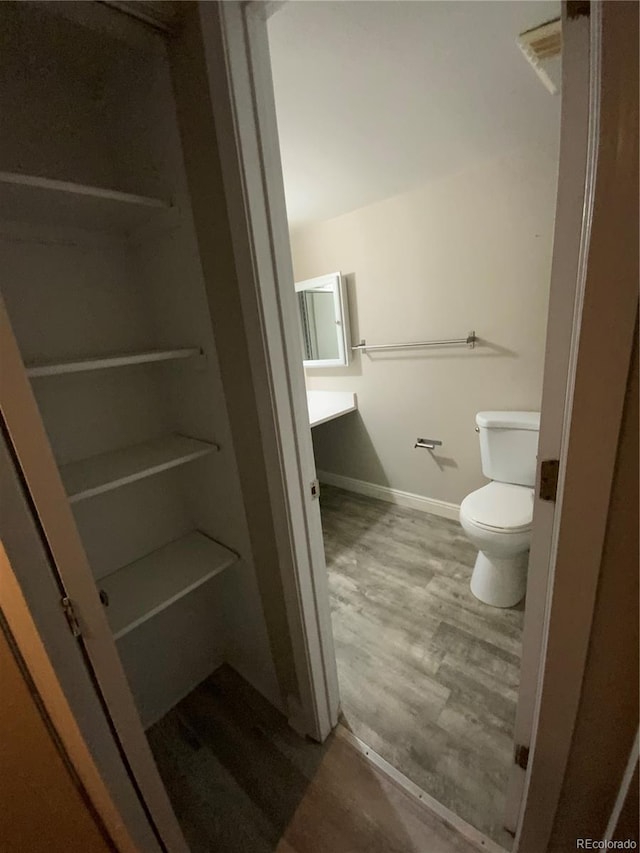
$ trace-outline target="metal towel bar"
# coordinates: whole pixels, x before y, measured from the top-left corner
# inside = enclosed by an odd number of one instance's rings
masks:
[[[478,339],[472,329],[465,338],[447,339],[442,340],[387,344],[379,345],[368,345],[364,339],[357,345],[351,347],[352,351],[404,349],[447,346],[454,345],[466,345],[470,348],[474,348],[475,344]]]

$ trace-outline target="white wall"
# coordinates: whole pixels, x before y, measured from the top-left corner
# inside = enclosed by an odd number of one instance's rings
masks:
[[[466,170],[336,218],[293,230],[291,237],[295,276],[298,281],[339,269],[347,276],[353,342],[365,337],[369,344],[463,337],[472,328],[482,340],[476,348],[433,349],[357,354],[348,369],[306,370],[308,389],[357,391],[359,412],[313,429],[317,469],[454,503],[483,483],[474,418],[476,412],[485,409],[537,410],[540,406],[558,157],[532,150],[519,150],[492,160],[478,162]],[[438,454],[413,448],[416,436],[442,439],[443,445]]]

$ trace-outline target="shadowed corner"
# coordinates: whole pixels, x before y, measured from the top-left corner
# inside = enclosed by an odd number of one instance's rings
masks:
[[[407,853],[423,853],[418,837],[431,830],[436,850],[450,831],[429,813],[417,814],[415,804],[340,734],[340,726],[350,732],[349,724],[342,716],[339,727],[321,744],[299,736],[289,727],[285,716],[275,709],[231,667],[223,665],[148,731],[149,739],[157,763],[192,853],[237,853],[242,850],[252,853],[335,853],[348,850],[401,850]]]
[[[314,452],[317,470],[328,472],[338,471],[345,475],[383,486],[390,486],[388,478],[370,434],[359,410],[346,416],[315,427],[312,432]]]

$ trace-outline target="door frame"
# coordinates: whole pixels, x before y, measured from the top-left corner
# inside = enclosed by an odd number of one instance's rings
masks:
[[[536,853],[547,848],[560,797],[577,717],[590,640],[630,365],[632,359],[638,312],[638,218],[637,197],[638,103],[637,58],[638,16],[636,4],[597,2],[591,1],[589,67],[589,136],[579,252],[558,252],[558,282],[570,275],[573,261],[577,276],[558,496],[546,593],[545,619],[541,633],[538,677],[532,724],[529,764],[515,845],[516,853]],[[566,4],[574,10],[581,4]]]
[[[160,851],[162,848],[139,792],[124,762],[124,756],[114,735],[112,726],[86,664],[80,644],[70,631],[61,607],[57,607],[63,593],[57,582],[56,573],[42,529],[26,488],[2,418],[2,431],[0,435],[0,516],[2,520],[2,538],[0,542],[0,610],[64,750],[111,839],[123,853],[134,853],[138,850]]]
[[[289,718],[293,728],[322,742],[337,724],[340,707],[338,680],[329,603],[328,584],[316,480],[316,472],[309,421],[290,251],[266,29],[266,15],[277,7],[273,4],[234,2],[199,3],[204,52],[221,162],[242,307],[255,390],[263,451],[269,475],[270,496],[300,696],[299,702],[289,697]]]
[[[543,395],[540,455],[561,461],[556,504],[536,500],[532,556],[540,571],[529,575],[530,612],[526,628],[525,674],[529,690],[519,713],[520,736],[531,751],[528,766],[519,783],[523,793],[510,806],[518,817],[514,853],[538,853],[548,841],[559,798],[577,712],[590,634],[612,475],[633,336],[637,294],[626,286],[621,298],[600,304],[607,282],[591,272],[592,216],[603,188],[595,181],[602,159],[616,157],[600,140],[601,49],[608,36],[602,28],[602,4],[596,0],[585,17],[585,4],[563,2],[563,19],[574,38],[572,59],[579,76],[565,100],[575,97],[578,103],[563,125],[565,151],[558,181],[558,199],[562,199],[562,220],[556,224],[552,284],[556,298],[550,308],[564,307],[550,318]],[[318,506],[306,488],[315,475],[295,306],[295,297],[267,35],[267,19],[282,3],[243,2],[200,4],[203,33],[215,99],[214,106],[223,170],[228,177],[228,206],[237,249],[240,283],[249,312],[245,320],[250,337],[258,334],[264,345],[257,358],[267,359],[271,383],[262,414],[277,436],[293,553],[292,577],[282,577],[287,587],[297,590],[300,622],[291,625],[293,643],[320,665],[309,667],[310,697],[316,708],[329,708],[324,722],[335,720],[339,702]],[[585,372],[593,364],[598,366],[597,392],[602,403],[598,418],[586,417]],[[580,595],[576,595],[570,543],[581,536],[587,523],[589,548],[582,548]],[[612,357],[601,359],[602,309],[616,344]],[[603,448],[592,484],[598,488],[597,500],[581,480],[593,465],[593,447]],[[570,650],[567,655],[567,625],[571,626]]]
[[[523,632],[520,684],[514,731],[514,743],[530,750],[537,712],[540,667],[548,624],[546,620],[562,507],[576,358],[585,280],[585,252],[588,246],[590,219],[584,212],[592,209],[596,142],[591,115],[592,90],[598,86],[597,64],[591,62],[599,50],[600,10],[594,9],[594,16],[568,19],[567,6],[563,3],[562,106],[554,243],[549,300],[538,459],[558,459],[560,463],[558,493],[555,503],[535,499]],[[517,831],[528,771],[514,762],[511,768],[505,810],[505,826],[514,836]]]

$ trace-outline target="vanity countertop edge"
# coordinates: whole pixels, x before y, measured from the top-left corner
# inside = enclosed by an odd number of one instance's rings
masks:
[[[357,398],[355,392],[347,391],[329,391],[307,390],[307,402],[309,414],[309,420],[311,428],[319,425],[357,410]]]

